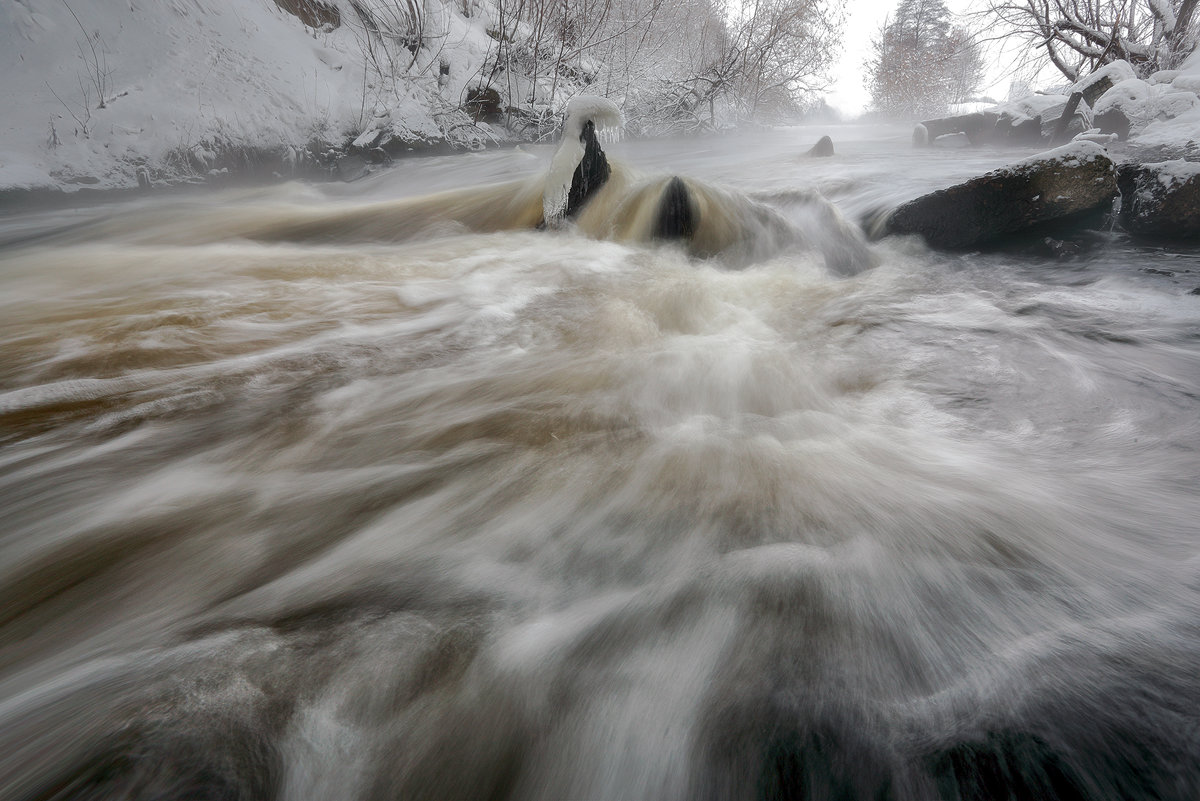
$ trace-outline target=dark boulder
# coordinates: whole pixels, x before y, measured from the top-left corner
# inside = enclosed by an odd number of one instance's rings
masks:
[[[1115,166],[1100,146],[1090,142],[1076,142],[986,174],[961,184],[920,197],[899,207],[874,227],[873,233],[892,234],[921,234],[932,247],[964,248],[1009,234],[1024,231],[1041,224],[1089,212],[1110,203],[1117,191]]]
[[[373,164],[391,164],[393,160],[391,154],[382,147],[375,147],[366,152],[365,157]]]
[[[1003,113],[998,117],[994,129],[994,137],[995,141],[1006,144],[1020,146],[1038,144],[1041,140],[1041,117],[1018,117],[1009,113]]]
[[[694,208],[685,183],[676,175],[669,182],[661,195],[656,213],[653,234],[655,238],[668,240],[679,239],[690,239],[695,233],[698,226],[698,214]]]
[[[584,124],[579,138],[584,147],[584,153],[573,174],[565,212],[565,217],[574,217],[587,202],[607,181],[611,173],[607,158],[597,138],[593,121],[588,119]]]
[[[1102,112],[1095,114],[1093,120],[1093,125],[1105,134],[1116,134],[1121,141],[1128,139],[1131,123],[1127,115],[1118,108],[1112,107]]]
[[[365,159],[357,154],[348,154],[338,158],[334,165],[334,173],[337,179],[346,182],[354,181],[366,176],[369,172],[369,168]]]
[[[1125,229],[1136,234],[1169,238],[1184,238],[1200,236],[1200,163],[1178,160],[1158,163],[1121,165],[1118,180],[1121,196],[1120,222]]]
[[[831,157],[835,155],[832,139],[827,135],[821,137],[812,148],[808,151],[807,155],[814,157]]]

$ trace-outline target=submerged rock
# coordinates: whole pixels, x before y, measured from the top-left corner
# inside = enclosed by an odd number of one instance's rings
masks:
[[[350,182],[365,177],[369,172],[369,168],[365,159],[357,155],[352,154],[339,157],[334,165],[334,174],[339,181]]]
[[[807,155],[814,157],[831,157],[835,154],[832,139],[827,135],[821,137],[813,147],[808,151]]]
[[[961,184],[920,197],[895,209],[874,232],[885,234],[920,234],[933,247],[964,248],[1005,235],[1026,230],[1039,224],[1072,216],[1097,209],[1111,202],[1117,191],[1115,166],[1101,146],[1090,142],[1076,142],[994,171]]]
[[[668,240],[677,239],[689,239],[695,234],[698,223],[698,215],[685,184],[677,175],[669,181],[660,198],[653,229],[655,238]]]
[[[1137,234],[1176,238],[1200,236],[1200,163],[1176,160],[1157,163],[1122,165],[1118,177],[1121,196],[1120,223],[1129,231]]]

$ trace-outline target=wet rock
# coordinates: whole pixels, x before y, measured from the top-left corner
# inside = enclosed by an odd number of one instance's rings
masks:
[[[1129,136],[1131,123],[1127,115],[1117,108],[1110,108],[1102,112],[1095,114],[1093,118],[1093,124],[1101,133],[1114,134],[1122,141],[1126,140]]]
[[[698,217],[685,183],[677,176],[671,179],[661,195],[656,213],[653,234],[655,238],[667,240],[682,239],[690,239],[695,233],[698,222]]]
[[[1048,253],[1055,258],[1063,259],[1073,257],[1079,254],[1081,249],[1078,243],[1056,239],[1052,237],[1044,237],[1043,242]]]
[[[566,217],[574,217],[610,177],[611,171],[607,158],[597,138],[594,122],[589,119],[584,124],[579,138],[584,147],[584,153],[572,176],[572,182],[569,190],[566,209],[564,213]]]
[[[934,247],[963,248],[1029,229],[1040,224],[1075,216],[1100,208],[1111,202],[1117,191],[1115,166],[1100,146],[1089,142],[1076,142],[989,173],[961,184],[918,198],[895,209],[872,233],[921,235]]]
[[[821,137],[813,147],[808,151],[807,155],[813,157],[831,157],[835,155],[832,139],[827,135]]]
[[[1142,235],[1172,238],[1184,238],[1200,236],[1200,163],[1178,160],[1157,163],[1121,165],[1118,178],[1121,197],[1120,223],[1130,232]]]
[[[349,182],[362,178],[370,171],[365,159],[357,155],[345,155],[338,158],[334,165],[334,174],[338,180]]]
[[[393,160],[391,154],[382,147],[376,147],[366,152],[366,156],[372,164],[390,164]]]

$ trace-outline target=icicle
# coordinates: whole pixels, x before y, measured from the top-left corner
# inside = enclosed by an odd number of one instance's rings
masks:
[[[569,101],[560,145],[552,160],[543,197],[543,211],[546,225],[554,225],[565,215],[573,175],[585,152],[584,145],[580,138],[586,121],[591,120],[598,134],[603,136],[603,141],[612,141],[618,138],[623,125],[620,109],[610,100],[598,96],[579,95]]]

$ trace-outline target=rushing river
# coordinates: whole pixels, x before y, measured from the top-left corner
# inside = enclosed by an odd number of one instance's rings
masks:
[[[574,230],[474,230],[421,195],[530,177],[545,169],[549,150],[514,150],[409,161],[355,184],[239,190],[0,218],[0,799],[828,799],[881,801],[1200,798],[1200,300],[1200,249],[1147,247],[1114,232],[1096,232],[1064,246],[946,255],[905,239],[865,243],[850,224],[868,212],[1016,159],[1021,151],[911,151],[905,130],[833,129],[836,158],[803,157],[822,130],[786,130],[736,138],[609,145],[609,157],[647,172],[678,173],[718,186],[787,222],[790,237],[703,259],[670,245],[597,240]]]

